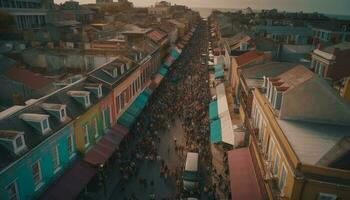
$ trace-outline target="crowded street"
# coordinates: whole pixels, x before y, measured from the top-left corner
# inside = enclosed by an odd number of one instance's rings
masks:
[[[201,55],[207,51],[208,39],[208,29],[205,22],[201,22],[188,45],[183,51],[182,55],[173,65],[169,74],[153,94],[148,105],[138,119],[131,131],[131,138],[127,146],[121,149],[120,156],[118,159],[121,178],[114,189],[110,199],[178,199],[192,197],[200,199],[217,199],[216,191],[218,186],[211,184],[211,178],[213,171],[211,165],[211,160],[209,132],[208,104],[210,99],[208,83],[208,70],[206,66],[201,64]],[[183,190],[182,176],[187,152],[197,152],[199,155],[199,187],[197,192],[193,194],[186,194]]]

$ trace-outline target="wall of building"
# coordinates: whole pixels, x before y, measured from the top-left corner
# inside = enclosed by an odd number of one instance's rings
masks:
[[[308,180],[305,184],[303,190],[303,192],[300,197],[301,200],[317,199],[320,195],[320,193],[324,193],[328,194],[335,195],[337,199],[350,199],[350,187],[339,184],[330,184],[326,182]]]
[[[345,77],[350,76],[349,58],[350,56],[350,49],[342,51],[336,51],[335,53],[336,59],[334,64],[332,64],[326,68],[325,75],[326,77],[330,77],[331,79],[335,81]]]
[[[259,129],[258,137],[258,143],[259,139],[261,143],[260,149],[267,154],[260,157],[266,159],[261,161],[263,167],[265,162],[265,170],[271,172],[272,177],[270,179],[271,186],[276,185],[278,186],[275,189],[279,190],[278,185],[281,178],[282,168],[285,168],[287,173],[286,174],[285,184],[284,188],[280,190],[283,195],[290,198],[293,192],[295,179],[294,172],[295,171],[294,167],[290,165],[289,160],[289,154],[285,152],[285,148],[284,144],[280,142],[278,135],[283,134],[282,132],[278,133],[275,132],[275,128],[271,125],[271,121],[275,121],[276,120],[271,118],[267,113],[266,115],[266,110],[261,107],[266,106],[254,97],[253,103],[252,116],[253,126]],[[276,161],[277,153],[279,156],[279,160],[277,165],[275,164],[277,160]],[[279,170],[274,173],[275,168]],[[261,176],[265,178],[265,175]]]
[[[69,125],[51,137],[34,149],[29,154],[25,156],[7,169],[0,173],[0,196],[2,200],[8,200],[8,195],[5,189],[8,185],[14,181],[16,181],[19,193],[20,199],[34,199],[38,197],[54,180],[60,176],[71,163],[74,159],[75,155],[75,144],[74,147],[74,153],[69,156],[68,149],[68,136],[71,134],[74,140],[73,130],[74,132],[73,125]],[[32,165],[40,159],[40,164],[41,168],[43,184],[38,190],[35,190],[34,185],[34,181],[32,173]],[[52,153],[53,149],[57,144],[59,149],[59,154],[61,169],[55,173],[53,167],[53,157]]]
[[[93,122],[96,117],[97,121],[98,129],[98,134],[100,138],[104,133],[102,121],[102,115],[99,103],[96,104],[88,108],[88,110],[78,118],[75,119],[74,124],[74,130],[76,141],[76,147],[78,152],[83,153],[84,153],[92,147],[95,143],[97,138],[95,138],[95,131],[93,128]],[[85,146],[85,138],[84,140],[85,133],[84,126],[86,125],[88,126],[89,144],[90,145]]]
[[[157,72],[161,64],[160,54],[159,51],[153,55],[150,59],[145,62],[137,69],[125,79],[122,83],[118,84],[114,89],[115,111],[117,118],[119,118],[138,95],[150,84],[152,75]],[[137,85],[136,89],[132,89]]]
[[[105,55],[87,55],[73,54],[75,53],[69,54],[53,54],[39,53],[35,51],[29,51],[23,51],[22,55],[24,62],[28,65],[36,68],[40,68],[45,71],[50,72],[58,71],[64,69],[69,70],[88,71],[114,59],[116,57]]]
[[[105,125],[103,125],[103,128],[109,128],[114,124],[116,123],[116,119],[115,106],[113,92],[110,93],[110,94],[101,100],[99,105],[100,105],[101,114],[103,115],[104,113],[104,116],[102,116],[102,123],[105,123]],[[105,111],[106,113],[102,112]]]

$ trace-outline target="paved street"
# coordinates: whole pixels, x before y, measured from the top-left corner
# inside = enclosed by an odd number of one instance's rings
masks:
[[[129,180],[125,186],[125,190],[123,192],[122,187],[117,187],[114,191],[110,199],[121,199],[130,198],[133,193],[139,199],[148,199],[145,197],[150,197],[151,194],[155,194],[155,199],[171,198],[175,196],[176,191],[175,180],[172,178],[168,178],[160,177],[161,161],[147,161],[142,163],[138,172],[138,175]],[[158,152],[160,156],[165,162],[169,167],[172,172],[177,167],[182,167],[183,163],[183,156],[179,156],[175,151],[175,147],[173,139],[174,135],[175,136],[179,144],[183,144],[183,140],[184,132],[182,128],[179,120],[176,120],[174,124],[171,125],[171,129],[168,131],[164,131],[159,133],[161,140]],[[138,183],[138,177],[144,177],[148,182],[147,188]],[[153,179],[154,185],[155,186],[151,186],[150,183]]]
[[[208,156],[211,157],[210,152],[210,148],[208,126],[207,122],[208,118],[207,114],[209,98],[208,81],[208,73],[206,67],[201,65],[200,55],[207,52],[207,27],[202,25],[194,36],[183,53],[179,60],[174,63],[174,68],[170,73],[170,77],[165,79],[162,84],[152,96],[150,103],[146,109],[142,114],[136,127],[132,130],[137,139],[127,147],[128,151],[127,155],[122,155],[126,158],[141,154],[145,154],[143,158],[139,159],[130,158],[136,162],[136,169],[131,171],[130,175],[117,185],[110,196],[110,199],[176,199],[185,197],[182,190],[182,173],[185,163],[186,152],[192,151],[199,152],[200,156],[199,170],[200,180],[200,186],[199,190],[201,194],[197,195],[200,199],[213,199],[215,193],[208,193],[211,189],[211,180],[210,176],[211,162],[208,163]],[[142,146],[138,153],[132,152],[137,150],[138,144],[144,145],[145,143],[150,145]],[[141,151],[149,152],[144,148],[150,148],[150,155]],[[198,95],[192,93],[197,89]],[[200,110],[193,112],[195,107]],[[200,115],[196,118],[190,118],[196,115]],[[130,169],[134,166],[132,160]],[[204,188],[206,186],[205,192],[201,192]],[[201,128],[201,130],[195,130]]]

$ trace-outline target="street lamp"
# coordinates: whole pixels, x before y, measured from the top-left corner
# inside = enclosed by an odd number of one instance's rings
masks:
[[[106,181],[106,176],[104,170],[104,164],[99,164],[98,168],[99,176],[99,183],[103,185],[104,197],[107,198],[107,194]]]

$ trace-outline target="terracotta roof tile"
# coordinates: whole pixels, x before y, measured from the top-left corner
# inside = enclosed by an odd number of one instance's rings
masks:
[[[236,58],[237,65],[240,66],[247,64],[251,62],[256,59],[261,57],[264,56],[264,53],[262,53],[255,51],[250,51],[248,52],[243,54],[237,57]]]
[[[312,72],[302,65],[298,65],[290,70],[278,76],[278,83],[277,85],[282,88],[289,88],[285,90],[288,90],[294,88],[308,80],[312,78],[314,74]]]

